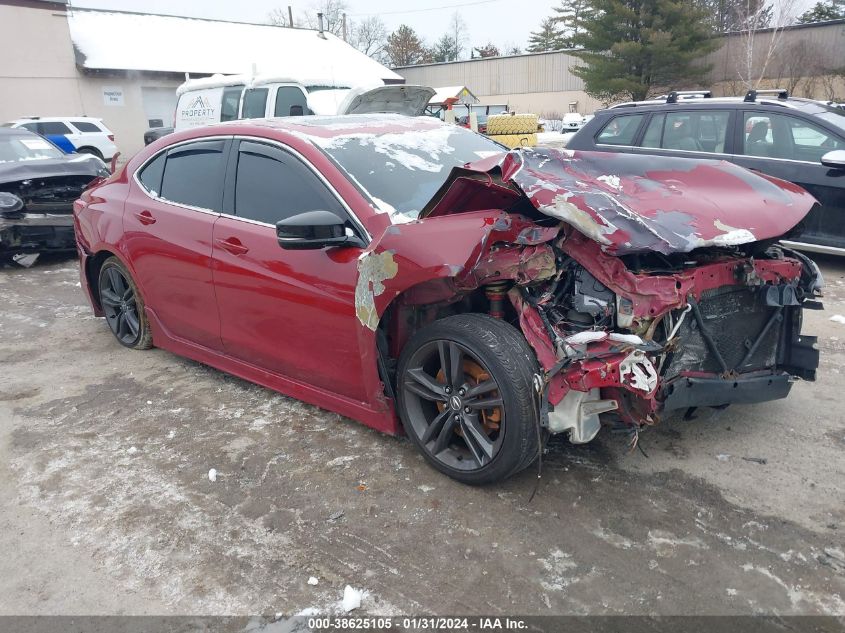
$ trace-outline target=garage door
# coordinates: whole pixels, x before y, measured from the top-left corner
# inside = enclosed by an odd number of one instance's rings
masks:
[[[173,117],[177,101],[175,88],[142,87],[142,101],[148,127],[168,127],[173,125]]]

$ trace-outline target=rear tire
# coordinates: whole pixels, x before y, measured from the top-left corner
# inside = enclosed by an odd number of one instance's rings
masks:
[[[152,335],[146,315],[143,299],[128,270],[118,258],[112,256],[105,260],[98,274],[98,291],[99,301],[110,329],[120,344],[132,349],[142,350],[152,348]]]
[[[84,147],[77,149],[77,153],[93,155],[102,160],[103,160],[103,156],[101,152],[97,149],[93,147]]]
[[[539,370],[535,355],[520,332],[504,321],[481,314],[462,314],[439,320],[417,332],[406,345],[400,357],[397,376],[398,409],[405,431],[429,463],[441,472],[463,483],[481,485],[502,481],[529,466],[538,455],[538,418],[537,395],[532,381]]]

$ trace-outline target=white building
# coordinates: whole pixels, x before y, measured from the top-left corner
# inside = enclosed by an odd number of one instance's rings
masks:
[[[150,127],[171,125],[176,102],[175,89],[187,76],[202,77],[217,73],[227,74],[276,72],[302,78],[302,83],[348,87],[378,83],[404,83],[404,79],[331,34],[313,30],[169,16],[69,8],[66,0],[0,0],[0,122],[27,116],[89,116],[101,118],[116,136],[116,143],[125,157],[143,147],[143,132]]]

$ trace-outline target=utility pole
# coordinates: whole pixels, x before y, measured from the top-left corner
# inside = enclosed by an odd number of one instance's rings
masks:
[[[347,19],[346,14],[344,11],[342,14],[342,29],[343,39],[346,43],[347,39]]]
[[[292,6],[288,4],[288,9],[289,25],[290,27],[294,27],[293,17],[292,10]]]

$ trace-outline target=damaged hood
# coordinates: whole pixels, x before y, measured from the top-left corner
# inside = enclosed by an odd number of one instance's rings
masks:
[[[86,154],[74,154],[57,158],[0,162],[0,184],[9,183],[32,179],[46,178],[60,176],[80,176],[93,178],[109,174],[104,162],[95,156]]]
[[[519,188],[540,212],[563,221],[600,244],[606,252],[617,255],[654,251],[664,253],[687,252],[700,247],[738,245],[782,236],[795,227],[816,203],[815,199],[799,186],[753,172],[724,161],[547,149],[512,151],[501,164],[503,180]]]

